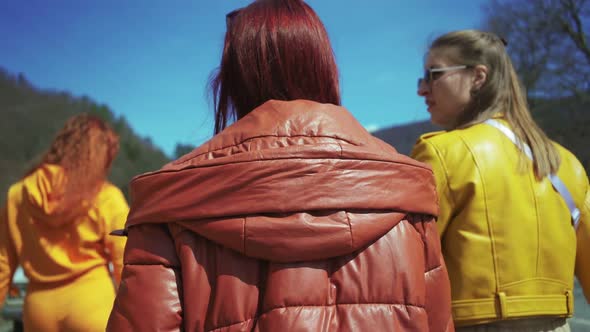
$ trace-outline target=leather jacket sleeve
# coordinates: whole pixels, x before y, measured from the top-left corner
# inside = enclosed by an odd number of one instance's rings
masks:
[[[434,175],[439,202],[439,213],[436,224],[439,234],[442,237],[450,221],[452,213],[456,206],[453,196],[449,187],[448,174],[447,168],[444,161],[436,147],[425,139],[420,139],[415,145],[411,154],[411,157],[427,164],[431,167]]]
[[[124,228],[125,223],[129,208],[123,193],[117,188],[112,185],[108,190],[107,200],[99,202],[98,207],[101,211],[107,232],[105,233],[109,234],[113,231]],[[113,266],[113,277],[118,288],[120,282],[123,265],[123,256],[126,238],[121,236],[113,236],[107,235],[105,238],[105,246],[109,255],[109,259]]]
[[[442,254],[441,250],[440,241],[434,217],[421,215],[411,215],[412,223],[421,236],[424,243],[424,251],[426,267],[425,275],[426,293],[425,309],[428,315],[428,319],[429,331],[433,332],[438,331],[454,331],[454,326],[451,308],[451,299],[450,282]]]
[[[4,303],[6,297],[9,291],[14,273],[18,264],[18,259],[15,247],[9,231],[8,220],[8,206],[5,206],[0,209],[0,305]]]
[[[587,182],[586,185],[586,195],[584,204],[580,208],[581,215],[577,232],[577,239],[576,262],[575,267],[576,275],[582,287],[587,302],[590,303],[590,189]]]
[[[182,331],[182,316],[180,264],[176,252],[174,242],[169,232],[166,224],[145,224],[128,228],[128,237],[124,257],[124,264],[121,281],[106,331]]]

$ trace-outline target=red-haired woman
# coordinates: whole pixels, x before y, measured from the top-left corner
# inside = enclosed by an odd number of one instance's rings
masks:
[[[0,301],[4,301],[16,266],[21,265],[29,281],[23,309],[25,331],[104,331],[115,295],[113,277],[118,284],[120,277],[125,239],[108,236],[111,231],[123,226],[128,212],[127,202],[119,189],[107,181],[106,177],[118,149],[118,137],[102,120],[82,113],[69,119],[58,134],[38,165],[31,170],[23,179],[10,187],[6,204],[0,212]],[[115,267],[113,274],[108,269],[109,262]]]
[[[449,282],[441,256],[434,219],[438,210],[432,172],[427,166],[399,154],[388,145],[370,135],[340,104],[337,68],[325,28],[312,9],[300,0],[257,1],[227,16],[228,26],[220,69],[212,83],[216,104],[216,137],[159,171],[134,178],[132,185],[134,199],[126,227],[128,237],[122,281],[107,330],[114,331],[452,331]],[[226,128],[230,120],[238,121]]]

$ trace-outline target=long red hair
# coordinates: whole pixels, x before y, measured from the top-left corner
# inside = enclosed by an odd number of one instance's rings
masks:
[[[303,99],[339,105],[341,100],[339,91],[338,72],[332,48],[324,26],[314,11],[302,0],[258,0],[246,7],[227,14],[227,27],[221,64],[211,83],[215,107],[215,134],[221,132],[227,125],[230,120],[240,119],[258,106],[269,100],[288,100]]]
[[[61,205],[57,208],[57,213],[79,210],[82,201],[91,201],[98,192],[106,179],[108,173],[119,148],[119,139],[116,133],[102,119],[83,113],[68,119],[64,126],[57,134],[48,150],[43,155],[39,163],[28,174],[33,172],[44,164],[52,164],[61,166],[64,170],[66,180],[59,192]]]

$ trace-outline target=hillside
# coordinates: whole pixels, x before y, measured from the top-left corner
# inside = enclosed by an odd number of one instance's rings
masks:
[[[440,130],[428,121],[422,121],[413,123],[390,127],[391,128],[382,129],[372,133],[375,136],[395,147],[397,151],[405,155],[409,155],[413,146],[420,135],[424,133]]]
[[[0,201],[4,201],[9,185],[19,179],[23,174],[48,147],[54,136],[69,117],[81,112],[88,112],[108,121],[120,136],[120,151],[114,163],[109,179],[127,194],[127,185],[131,178],[135,175],[160,168],[168,159],[160,149],[152,144],[149,138],[143,138],[138,136],[123,117],[116,117],[108,106],[98,104],[87,97],[75,97],[65,92],[47,91],[36,88],[22,75],[13,75],[0,68],[0,117],[4,119],[0,124],[0,193]]]
[[[566,98],[555,100],[535,100],[532,109],[533,116],[537,122],[545,131],[550,138],[572,151],[583,164],[587,172],[590,172],[590,149],[588,145],[590,141],[590,101],[581,99]],[[395,147],[400,153],[409,154],[418,137],[422,134],[432,131],[440,130],[428,121],[425,121],[383,129],[373,133],[377,137],[387,142]]]

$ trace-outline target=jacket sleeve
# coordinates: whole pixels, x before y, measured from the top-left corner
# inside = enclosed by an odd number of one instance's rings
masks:
[[[585,201],[580,208],[581,215],[577,232],[576,268],[575,268],[577,277],[582,287],[587,302],[590,303],[590,191],[586,177],[586,190]]]
[[[414,220],[413,225],[421,235],[424,245],[425,264],[426,268],[425,273],[426,297],[425,302],[425,307],[428,317],[429,331],[434,332],[441,332],[454,331],[454,326],[451,308],[451,299],[450,282],[447,271],[441,251],[440,240],[434,218],[430,216],[417,215],[413,216]]]
[[[115,230],[119,230],[124,228],[129,208],[125,198],[122,192],[117,187],[109,186],[105,198],[99,207],[105,223],[106,232],[105,245],[106,249],[109,254],[109,258],[113,266],[113,275],[116,285],[120,283],[123,264],[123,255],[126,241],[126,237],[108,235]]]
[[[182,331],[182,316],[180,263],[177,257],[174,242],[165,224],[145,224],[129,227],[121,282],[107,326],[107,331]]]
[[[410,157],[427,164],[433,169],[439,202],[439,215],[437,221],[437,225],[439,233],[442,237],[450,221],[451,215],[455,207],[454,201],[452,195],[449,185],[449,180],[447,168],[439,150],[430,142],[426,139],[420,138],[414,147]]]
[[[0,308],[4,303],[6,296],[9,291],[14,273],[18,264],[18,259],[13,240],[10,235],[8,221],[8,207],[6,204],[0,211]]]

